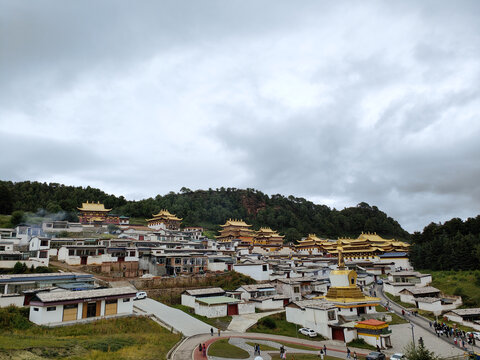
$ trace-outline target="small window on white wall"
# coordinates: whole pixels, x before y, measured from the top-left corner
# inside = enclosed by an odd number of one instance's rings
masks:
[[[47,307],[47,311],[55,311],[56,309],[56,307],[54,306],[50,307]]]
[[[130,300],[130,298],[125,298],[124,297],[123,302],[129,302]]]
[[[35,307],[32,309],[35,311],[39,311],[39,308]]]

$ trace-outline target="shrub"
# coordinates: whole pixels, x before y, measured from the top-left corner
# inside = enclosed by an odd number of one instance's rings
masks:
[[[261,320],[261,325],[262,325],[270,329],[275,329],[276,327],[276,325],[275,320],[269,317],[266,317]]]

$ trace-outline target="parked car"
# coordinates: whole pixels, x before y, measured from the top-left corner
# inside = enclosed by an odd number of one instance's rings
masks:
[[[138,300],[147,298],[147,293],[144,291],[139,291],[141,292],[137,292],[135,298],[134,296],[134,300]]]
[[[393,354],[390,358],[390,360],[405,360],[406,358],[404,354],[398,353]]]
[[[385,354],[378,352],[371,352],[367,355],[366,360],[386,360],[386,358]]]
[[[383,284],[383,280],[382,279],[378,279],[376,283],[379,285],[382,285]]]
[[[306,336],[312,337],[316,337],[317,335],[317,334],[313,329],[305,328],[300,328],[299,331],[302,334]]]

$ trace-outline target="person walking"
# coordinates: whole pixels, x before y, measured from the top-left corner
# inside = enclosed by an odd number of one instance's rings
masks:
[[[350,359],[351,357],[351,352],[349,348],[347,348],[347,357],[345,358]]]
[[[220,336],[221,332],[220,328],[218,328],[218,336]]]
[[[203,348],[201,342],[199,345],[199,352],[202,353]]]
[[[203,357],[206,357],[206,347],[204,343],[203,346],[203,350],[202,351]]]
[[[327,354],[327,348],[325,344],[324,343],[323,350],[324,353],[326,357]]]
[[[212,327],[210,330],[211,334],[212,337],[214,332],[213,328]]]
[[[357,354],[355,350],[354,352],[353,357],[354,360],[358,360]]]

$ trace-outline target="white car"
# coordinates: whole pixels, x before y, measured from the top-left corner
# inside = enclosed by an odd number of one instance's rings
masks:
[[[137,292],[135,297],[132,299],[137,300],[148,298],[147,297],[147,293],[144,291],[139,291],[141,292]]]
[[[317,335],[317,334],[314,330],[307,328],[300,328],[299,331],[302,334],[306,336],[312,337],[316,337]]]
[[[405,360],[406,358],[404,354],[398,353],[393,354],[390,358],[390,360]]]

